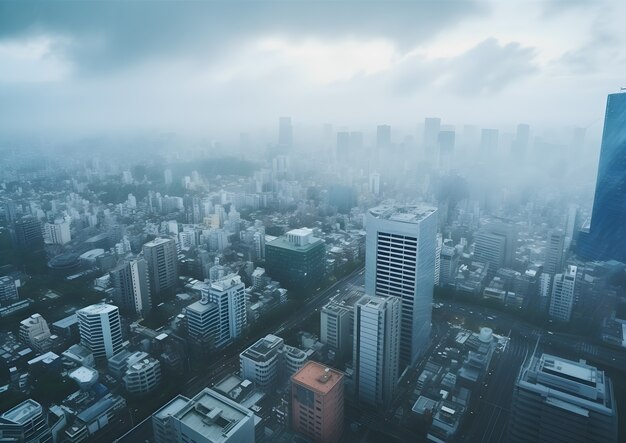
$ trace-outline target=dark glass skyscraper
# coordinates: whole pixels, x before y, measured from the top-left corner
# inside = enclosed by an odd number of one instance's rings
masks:
[[[608,95],[596,186],[591,221],[583,226],[578,243],[578,254],[583,258],[591,260],[617,260],[626,263],[626,92],[612,94]]]

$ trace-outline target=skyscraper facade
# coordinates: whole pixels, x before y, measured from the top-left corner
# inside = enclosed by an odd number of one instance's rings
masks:
[[[578,254],[583,258],[590,260],[608,260],[612,259],[622,262],[626,262],[626,204],[624,204],[624,195],[626,195],[626,129],[626,92],[622,92],[608,95],[596,184],[593,207],[590,223],[585,223],[578,239]]]
[[[570,320],[575,298],[575,289],[577,273],[577,266],[570,265],[565,273],[555,275],[552,285],[552,290],[549,308],[549,314],[551,318],[561,321],[566,322]]]
[[[367,294],[385,297],[398,297],[402,304],[400,348],[400,366],[413,364],[427,345],[430,335],[435,266],[437,223],[437,208],[424,205],[410,206],[386,205],[370,209],[367,214],[366,259],[365,290]]]
[[[109,272],[113,287],[115,290],[116,301],[119,307],[126,312],[145,313],[151,309],[151,304],[149,280],[146,261],[142,258],[125,261]]]
[[[399,366],[401,303],[400,299],[395,297],[374,297],[365,295],[354,306],[354,346],[353,357],[355,374],[354,379],[356,394],[359,400],[374,406],[388,405],[393,398],[399,373]]]
[[[247,319],[245,299],[245,286],[239,275],[234,274],[230,274],[212,283],[208,288],[208,296],[203,293],[203,297],[216,305],[219,313],[219,321],[216,333],[215,346],[220,347],[230,343],[242,334],[247,325]],[[203,289],[203,292],[207,292],[207,289]]]
[[[565,244],[565,233],[561,230],[553,230],[548,234],[544,266],[544,272],[546,272],[553,275],[562,272],[563,260]]]
[[[172,291],[178,283],[178,267],[176,243],[174,239],[158,238],[143,245],[143,253],[147,264],[150,283],[150,292],[153,297],[161,297],[165,292]]]
[[[91,350],[96,361],[102,361],[114,355],[122,349],[122,337],[119,310],[116,306],[105,304],[94,304],[76,311],[79,323],[79,328],[81,340],[81,344]]]

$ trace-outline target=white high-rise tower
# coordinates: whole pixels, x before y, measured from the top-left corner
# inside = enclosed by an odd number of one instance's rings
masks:
[[[436,236],[437,232],[437,209],[431,206],[421,205],[402,206],[394,205],[384,205],[369,210],[367,216],[365,289],[367,294],[385,297],[398,297],[402,303],[400,352],[400,367],[413,364],[426,347],[430,337],[433,292],[435,273]]]
[[[76,311],[78,319],[81,344],[91,350],[97,362],[109,358],[122,349],[122,337],[119,310],[116,306],[105,304],[95,304]]]

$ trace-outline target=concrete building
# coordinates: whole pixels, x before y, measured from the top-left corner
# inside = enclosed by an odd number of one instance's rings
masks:
[[[353,325],[353,308],[341,302],[337,302],[331,301],[322,308],[320,315],[320,341],[328,346],[335,354],[337,359],[344,359],[349,357],[352,349],[351,337]]]
[[[201,300],[191,304],[185,308],[185,312],[187,320],[187,330],[189,343],[192,351],[197,357],[203,357],[212,349],[217,348],[217,339],[220,321],[220,314],[217,304],[209,301],[208,294],[205,294]]]
[[[202,288],[203,296],[216,305],[219,313],[219,320],[215,342],[216,347],[221,347],[230,343],[241,335],[247,326],[247,314],[245,300],[245,286],[238,274],[230,274],[220,279],[209,284],[208,288]]]
[[[565,233],[561,230],[553,230],[548,234],[544,264],[543,271],[552,275],[562,272],[563,264],[565,241]]]
[[[19,299],[17,287],[16,283],[14,279],[8,276],[0,277],[0,304],[9,304],[18,300]]]
[[[122,337],[119,310],[116,306],[105,304],[94,304],[81,309],[76,312],[78,318],[81,344],[87,348],[92,352],[96,362],[102,361],[109,358],[121,350],[122,346]]]
[[[260,339],[240,354],[240,369],[242,377],[253,382],[258,386],[264,388],[272,386],[276,383],[280,370],[281,350],[284,345],[283,339],[274,335],[269,334],[265,337]]]
[[[161,379],[161,375],[160,362],[154,358],[145,356],[146,357],[129,365],[123,377],[124,386],[127,391],[134,394],[145,394],[153,391],[159,386]]]
[[[0,415],[0,442],[7,442],[42,443],[52,443],[52,436],[47,423],[46,412],[41,405],[32,399],[28,399],[16,406]]]
[[[343,374],[316,362],[310,361],[292,377],[292,424],[294,431],[301,434],[315,443],[334,443],[339,441],[343,433],[344,399],[344,385]]]
[[[367,294],[385,297],[398,297],[402,303],[400,350],[400,365],[405,366],[413,364],[426,348],[430,336],[433,292],[435,272],[435,260],[437,225],[437,208],[423,205],[413,206],[386,205],[370,209],[367,214],[365,290]]]
[[[40,248],[43,244],[43,231],[41,222],[35,216],[24,216],[14,222],[14,231],[15,241],[18,246],[23,249]]]
[[[112,285],[115,290],[115,297],[117,305],[124,311],[140,314],[146,314],[151,308],[150,284],[146,261],[142,258],[125,261],[109,272]]]
[[[552,285],[552,289],[549,307],[549,314],[551,318],[565,322],[569,322],[574,304],[577,273],[577,266],[570,265],[565,273],[555,275]]]
[[[487,223],[475,234],[474,255],[474,260],[489,264],[490,272],[495,273],[499,268],[506,267],[510,267],[513,261],[517,238],[515,227],[511,223],[496,221]]]
[[[179,395],[153,414],[152,421],[155,443],[255,443],[255,416],[251,411],[232,400],[208,388],[206,388],[191,399]]]
[[[374,406],[388,405],[393,398],[398,378],[401,317],[401,302],[399,298],[393,297],[374,297],[366,295],[354,305],[354,349],[353,353],[354,371],[354,381],[357,398],[361,401]]]
[[[158,299],[165,293],[173,291],[178,284],[178,267],[176,243],[174,239],[158,238],[143,245],[143,253],[147,264],[150,283],[150,290],[151,296]]]
[[[40,352],[43,352],[49,349],[51,333],[48,325],[45,319],[39,314],[33,314],[28,318],[20,322],[19,336],[22,341]]]
[[[445,244],[441,246],[440,259],[439,286],[444,287],[450,285],[454,285],[459,265],[459,254],[456,248]]]
[[[565,441],[569,443],[584,442],[608,443],[617,441],[617,410],[611,380],[601,371],[582,360],[577,362],[547,354],[533,356],[529,363],[522,368],[515,384],[510,418],[508,442],[547,442]]]
[[[45,243],[50,244],[54,244],[63,245],[71,241],[70,222],[66,220],[62,219],[58,219],[51,223],[45,223],[44,226],[43,235]]]
[[[302,228],[290,231],[284,236],[272,240],[265,245],[266,265],[266,271],[272,278],[278,280],[284,288],[302,291],[309,291],[319,287],[325,274],[325,245],[322,239],[314,237],[312,229]]]

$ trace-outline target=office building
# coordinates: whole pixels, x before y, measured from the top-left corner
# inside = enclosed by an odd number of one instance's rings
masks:
[[[116,304],[124,311],[128,312],[146,314],[151,308],[150,284],[146,261],[142,258],[125,261],[109,272],[112,285],[115,291],[115,296]]]
[[[187,331],[189,343],[192,351],[196,357],[206,357],[211,349],[217,348],[217,338],[219,333],[220,321],[220,312],[216,303],[210,302],[208,292],[204,292],[201,300],[193,303],[185,308],[185,313],[187,321]]]
[[[0,442],[52,443],[53,439],[47,423],[47,413],[39,403],[31,399],[27,399],[18,405],[0,415]]]
[[[562,271],[563,265],[565,242],[565,233],[561,230],[552,230],[548,235],[546,247],[545,259],[543,268],[544,272],[554,275]]]
[[[423,143],[426,160],[432,162],[436,161],[436,157],[438,145],[438,138],[441,127],[441,118],[426,118],[424,122]]]
[[[271,387],[276,383],[279,374],[281,361],[281,350],[284,346],[284,342],[282,338],[270,334],[265,337],[260,339],[240,354],[240,372],[242,377],[251,381],[261,388]]]
[[[493,160],[490,157],[498,155],[499,135],[499,131],[496,129],[481,129],[481,155],[484,156],[484,160]]]
[[[284,345],[279,351],[281,358],[280,362],[281,364],[279,375],[279,380],[288,380],[304,366],[313,352],[313,350],[304,351],[298,348],[288,345]]]
[[[152,415],[152,421],[155,443],[255,443],[255,415],[249,409],[209,388],[206,388],[191,399],[180,394]]]
[[[15,280],[11,277],[7,276],[2,276],[0,279],[0,304],[9,304],[18,300],[19,297],[17,287]]]
[[[584,259],[606,261],[612,259],[626,263],[626,207],[624,203],[626,168],[626,132],[624,128],[626,124],[626,92],[622,92],[608,95],[604,124],[593,207],[590,221],[584,224],[579,235],[577,252]]]
[[[577,362],[547,354],[533,356],[530,362],[522,368],[515,384],[509,426],[508,441],[513,443],[532,442],[604,443],[617,442],[617,409],[611,381],[604,372],[588,364],[583,360]]]
[[[365,295],[354,306],[354,349],[353,353],[355,390],[358,400],[373,406],[380,406],[389,405],[393,398],[398,378],[401,317],[401,302],[399,298],[393,297],[374,297]]]
[[[342,360],[348,358],[352,350],[352,344],[351,337],[353,325],[353,307],[340,302],[331,301],[321,309],[320,316],[320,341],[328,346],[338,360]]]
[[[19,336],[22,341],[36,350],[40,352],[44,352],[48,350],[50,346],[50,341],[51,333],[48,325],[45,319],[39,314],[32,314],[30,317],[20,322]]]
[[[159,299],[164,294],[173,291],[178,284],[178,272],[177,249],[174,239],[158,238],[143,245],[143,253],[147,264],[150,284],[150,293],[153,298]]]
[[[344,399],[344,385],[343,374],[316,362],[310,361],[292,377],[292,424],[294,431],[301,434],[306,438],[316,443],[334,443],[339,441],[343,433]]]
[[[494,273],[499,269],[503,267],[510,267],[513,261],[516,246],[517,236],[515,227],[509,223],[496,221],[498,222],[488,222],[475,234],[474,255],[474,260],[488,264],[490,272]]]
[[[58,219],[51,223],[44,223],[44,240],[46,244],[54,244],[63,245],[71,241],[70,222],[66,220],[62,219]]]
[[[565,273],[560,274],[556,274],[552,283],[552,289],[549,307],[549,313],[550,317],[558,321],[569,322],[574,304],[575,298],[575,292],[577,273],[577,266],[570,265]]]
[[[376,147],[379,151],[384,150],[382,151],[387,151],[391,146],[391,126],[387,125],[378,125],[377,128]]]
[[[322,239],[314,237],[312,229],[302,228],[291,230],[285,235],[266,243],[265,247],[266,261],[265,269],[270,276],[280,282],[283,287],[300,292],[308,292],[320,286],[325,274],[325,245]]]
[[[368,295],[399,297],[402,303],[400,352],[400,364],[404,366],[413,364],[425,349],[429,340],[431,325],[432,302],[435,272],[435,260],[437,225],[437,208],[423,205],[411,206],[386,205],[370,209],[367,214],[365,289]]]
[[[161,379],[161,375],[160,362],[152,357],[145,356],[145,357],[129,365],[125,372],[123,379],[124,386],[127,391],[134,394],[145,394],[153,391],[159,386]]]
[[[203,297],[215,304],[219,313],[219,321],[217,325],[215,340],[215,346],[222,347],[230,343],[241,335],[247,326],[247,314],[245,300],[245,286],[238,274],[230,274],[222,278],[211,283],[202,289]]]
[[[95,304],[81,309],[76,312],[78,318],[81,344],[87,348],[92,352],[96,362],[100,362],[109,358],[121,350],[122,346],[122,337],[119,310],[116,306],[105,304]]]
[[[460,255],[455,247],[445,244],[443,244],[441,248],[440,257],[439,286],[445,287],[454,284],[459,264],[459,259]]]
[[[41,223],[35,216],[24,216],[14,222],[14,232],[16,245],[23,249],[40,248],[43,244],[43,236]]]
[[[280,117],[279,122],[279,126],[278,145],[281,151],[286,152],[290,151],[293,146],[293,131],[292,122],[290,117]]]

